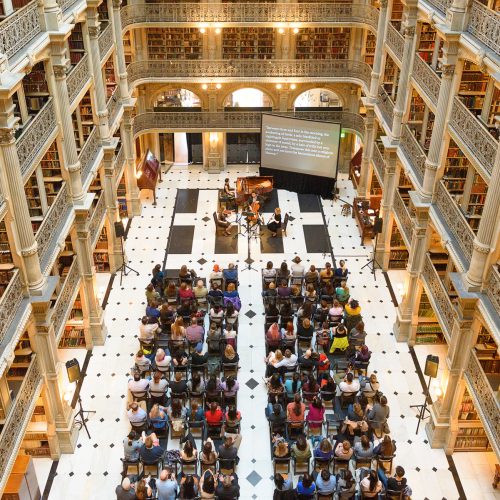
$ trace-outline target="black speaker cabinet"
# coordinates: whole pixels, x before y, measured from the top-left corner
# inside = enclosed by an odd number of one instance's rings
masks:
[[[77,359],[75,358],[74,358],[66,362],[66,366],[68,378],[70,383],[74,382],[78,382],[81,376],[79,363]]]
[[[382,231],[383,219],[379,217],[376,217],[374,223],[374,232],[378,234],[380,234]]]
[[[439,357],[429,354],[426,359],[424,374],[431,377],[432,378],[436,378],[438,374],[439,361]]]
[[[125,236],[125,229],[122,221],[116,221],[118,222],[114,222],[114,225],[115,235],[117,238],[121,238]]]

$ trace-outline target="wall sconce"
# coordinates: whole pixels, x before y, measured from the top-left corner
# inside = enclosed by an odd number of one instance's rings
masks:
[[[215,146],[218,142],[218,133],[216,132],[210,132],[210,134],[209,139],[212,146]]]
[[[203,90],[207,90],[208,89],[208,85],[206,84],[202,84],[202,88]]]
[[[219,89],[217,90],[221,89],[222,85],[219,83],[216,84],[216,89]]]
[[[215,34],[220,34],[221,32],[221,28],[217,27],[215,30]]]
[[[282,84],[276,84],[276,89],[280,90],[282,88]]]
[[[290,87],[291,90],[295,90],[296,88],[296,84],[291,84]]]
[[[279,34],[284,34],[285,32],[284,28],[279,28],[278,31]]]
[[[200,28],[199,31],[202,35],[203,34],[206,32],[206,29],[204,28]]]
[[[293,34],[298,34],[299,30],[300,29],[296,27],[294,28],[293,29]]]

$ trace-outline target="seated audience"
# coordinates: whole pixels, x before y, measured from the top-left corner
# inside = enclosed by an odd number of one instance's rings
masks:
[[[194,299],[194,294],[191,288],[186,282],[182,282],[179,287],[178,294],[179,300],[183,301],[188,300]]]
[[[337,287],[335,291],[337,300],[342,304],[344,304],[348,301],[349,297],[349,289],[345,280],[342,280],[340,284],[341,285]]]
[[[233,346],[229,344],[227,344],[221,359],[222,363],[236,363],[239,361],[239,357],[238,353],[234,350]]]
[[[235,282],[238,280],[238,270],[234,264],[235,263],[228,263],[228,268],[223,270],[223,276],[226,281]]]
[[[360,346],[365,343],[366,333],[364,329],[364,324],[361,320],[349,331],[349,344],[353,346]]]
[[[126,477],[122,480],[121,484],[116,487],[115,492],[117,500],[136,500],[137,498],[135,490],[132,486],[130,479]]]
[[[139,451],[143,444],[143,441],[135,430],[132,430],[128,435],[123,441],[124,453],[124,460],[131,462],[137,462],[139,459]]]
[[[324,416],[325,412],[325,409],[323,405],[321,400],[317,397],[315,397],[309,406],[309,411],[307,415],[306,420],[310,429],[321,429]]]
[[[314,450],[314,457],[319,459],[322,460],[329,460],[332,458],[333,454],[333,450],[332,446],[330,442],[327,438],[323,438],[320,442],[318,447]]]
[[[328,262],[324,264],[326,265],[325,266],[320,272],[320,278],[323,283],[329,283],[334,276],[334,273],[332,269],[332,265]],[[333,295],[333,290],[332,293]]]
[[[293,264],[291,266],[291,276],[294,277],[303,277],[305,272],[305,268],[303,264],[301,264],[301,259],[298,255],[292,260]]]
[[[296,459],[300,461],[308,460],[312,456],[311,449],[309,442],[303,434],[300,434],[297,438],[296,442],[292,445],[291,452]]]
[[[292,377],[285,380],[285,389],[288,401],[292,400],[296,394],[300,391],[302,384],[299,372],[295,372]]]
[[[377,471],[373,470],[370,470],[368,475],[364,477],[360,483],[360,488],[365,498],[377,498],[379,493],[382,488],[382,483],[378,478]]]
[[[334,453],[336,457],[342,460],[350,460],[353,454],[353,449],[351,448],[351,444],[346,440],[343,441],[338,443],[335,449]]]
[[[150,323],[148,317],[144,316],[141,321],[139,328],[139,341],[150,342],[155,339],[155,334],[160,332],[161,328],[159,327],[157,322]]]
[[[197,318],[193,317],[191,320],[191,324],[185,330],[185,334],[186,338],[190,344],[204,343],[204,330],[203,326],[199,324]]]
[[[304,403],[302,402],[300,394],[296,393],[294,396],[294,401],[287,405],[287,418],[288,422],[299,423],[303,423],[305,418],[305,413],[306,407]]]
[[[129,379],[128,388],[131,393],[147,393],[151,381],[147,378],[141,378],[140,373],[136,371],[133,375],[133,379]]]
[[[280,268],[277,273],[277,277],[280,279],[286,280],[287,281],[290,275],[290,270],[289,272],[288,266],[286,262],[282,262]]]
[[[219,481],[216,490],[216,495],[219,500],[233,500],[239,497],[240,492],[240,488],[238,483],[238,479],[235,473],[232,475],[224,475],[226,476],[219,475]]]
[[[314,494],[316,490],[316,486],[311,475],[305,472],[302,477],[299,479],[296,490],[299,495],[303,495],[305,497],[310,497]]]
[[[156,480],[156,487],[158,498],[158,500],[173,500],[177,497],[178,489],[178,485],[176,480],[175,475],[170,468],[164,468],[160,473],[159,479]]]
[[[360,388],[360,384],[358,379],[356,379],[352,373],[348,372],[344,378],[342,382],[340,382],[339,387],[340,391],[344,393],[356,393],[358,392]]]
[[[311,265],[309,270],[305,274],[305,281],[307,284],[311,284],[315,285],[318,283],[319,279],[319,274],[314,265]]]
[[[158,368],[166,368],[170,366],[172,358],[171,357],[169,351],[165,352],[162,348],[158,348],[154,359],[154,365]]]
[[[335,475],[330,473],[327,469],[322,469],[320,473],[316,475],[315,481],[318,494],[323,495],[328,495],[334,493],[336,490],[337,483]]]
[[[208,292],[208,290],[203,281],[204,280],[198,280],[196,285],[193,289],[194,296],[197,301],[203,301],[207,298]]]
[[[162,457],[164,452],[163,448],[159,444],[158,437],[153,433],[145,437],[144,443],[139,452],[140,459],[145,463],[150,464],[158,462]]]
[[[301,320],[303,321],[298,321],[297,336],[312,339],[314,332],[314,328],[309,318],[305,317]]]
[[[344,260],[340,260],[339,263],[339,268],[338,266],[335,270],[335,277],[338,278],[347,278],[348,273],[348,269],[347,268]]]
[[[269,261],[268,261],[265,269],[263,269],[262,273],[264,277],[268,278],[272,278],[276,276],[276,270],[273,265],[273,262]]]
[[[374,454],[373,449],[373,444],[366,435],[362,435],[360,441],[356,442],[354,446],[354,454],[356,458],[372,458]]]
[[[334,354],[336,350],[343,352],[349,347],[349,344],[347,334],[347,330],[343,324],[339,324],[335,329],[332,329],[332,333],[333,337],[331,346],[330,347],[330,354]]]
[[[191,355],[191,366],[195,366],[196,367],[204,365],[208,362],[208,354],[207,352],[203,353],[203,344],[200,340],[200,342],[198,342],[195,348],[193,353]]]

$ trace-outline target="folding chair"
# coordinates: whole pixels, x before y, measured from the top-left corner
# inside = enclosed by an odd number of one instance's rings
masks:
[[[356,401],[356,393],[354,392],[341,392],[340,398],[340,402],[341,408],[346,408],[350,405],[355,403]]]
[[[219,458],[218,461],[218,469],[220,473],[227,475],[235,473],[236,469],[236,467],[237,459],[225,459]]]
[[[323,459],[316,457],[314,457],[313,466],[313,470],[321,471],[324,470],[330,471],[330,468],[333,460],[332,458],[328,459]]]
[[[290,457],[274,457],[273,460],[273,466],[274,474],[278,473],[283,474],[289,474],[291,469],[290,465],[291,459]]]
[[[150,475],[152,476],[150,477],[158,478],[161,471],[163,467],[163,464],[161,459],[158,460],[154,462],[148,463],[141,460],[140,461],[142,465],[143,472],[145,476]]]
[[[293,471],[294,475],[309,473],[310,467],[310,459],[299,459],[294,457],[293,460]]]
[[[142,465],[140,461],[141,460],[133,461],[125,460],[124,458],[120,458],[123,467],[122,470],[122,476],[123,478],[127,476],[140,476],[142,471]],[[135,472],[131,471],[131,469],[135,469]]]

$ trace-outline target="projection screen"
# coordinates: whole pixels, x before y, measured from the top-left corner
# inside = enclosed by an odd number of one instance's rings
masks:
[[[279,116],[280,115],[263,114],[261,126],[261,166],[265,168],[280,170],[302,174],[332,178],[336,178],[338,156],[340,141],[341,127],[340,123],[323,122]]]

